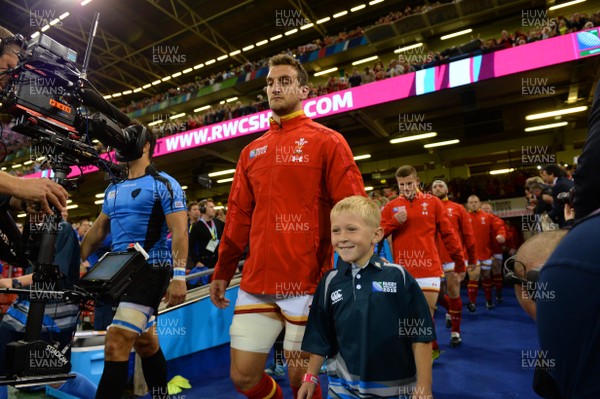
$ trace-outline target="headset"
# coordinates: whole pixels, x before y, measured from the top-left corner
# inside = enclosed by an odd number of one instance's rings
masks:
[[[507,282],[513,285],[522,284],[528,293],[529,297],[535,301],[536,295],[535,295],[537,283],[540,276],[541,268],[537,267],[529,270],[525,273],[525,278],[518,276],[515,272],[515,263],[519,263],[524,271],[526,268],[524,264],[516,259],[516,254],[507,259],[504,263],[504,275]]]
[[[10,36],[5,38],[0,38],[0,56],[4,54],[5,46],[12,45],[16,45],[20,47],[22,49],[24,49],[27,43],[25,39],[21,34],[17,34],[17,35]]]
[[[123,151],[115,150],[116,159],[120,162],[131,162],[142,157],[144,145],[149,141],[152,151],[155,145],[156,139],[153,134],[149,134],[147,128],[142,125],[133,125],[124,129],[124,135],[127,135],[128,143]]]
[[[199,203],[199,210],[201,214],[205,214],[207,211],[207,207],[208,199],[201,199]]]

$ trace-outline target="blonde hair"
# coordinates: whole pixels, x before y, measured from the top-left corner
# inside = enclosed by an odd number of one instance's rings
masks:
[[[380,227],[381,214],[377,204],[372,199],[361,196],[350,196],[338,202],[331,211],[331,217],[346,213],[350,213],[361,217],[365,223],[371,227],[376,228]]]

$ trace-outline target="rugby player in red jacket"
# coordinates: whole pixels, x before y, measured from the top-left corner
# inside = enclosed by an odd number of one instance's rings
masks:
[[[438,232],[437,239],[437,247],[439,252],[443,270],[445,275],[447,294],[441,297],[438,302],[448,309],[450,315],[451,325],[451,346],[455,347],[461,344],[462,340],[460,334],[460,326],[462,315],[462,302],[460,294],[460,283],[466,271],[465,263],[460,264],[456,264],[452,259],[441,239],[441,236]],[[475,239],[467,211],[463,206],[448,199],[448,188],[445,182],[441,180],[435,180],[432,185],[432,193],[442,201],[453,228],[458,237],[461,250],[468,255],[468,261],[469,265],[475,265],[477,262],[476,254]]]
[[[392,235],[392,252],[394,259],[394,263],[402,265],[416,280],[424,294],[433,317],[435,307],[440,290],[441,277],[443,273],[436,243],[436,238],[439,233],[444,244],[456,264],[464,264],[463,254],[456,234],[448,217],[444,206],[438,198],[430,194],[425,194],[418,190],[419,181],[415,167],[408,165],[399,167],[395,174],[400,193],[399,197],[389,202],[383,209],[381,222],[385,236]],[[439,356],[437,341],[433,341],[433,358]]]
[[[284,347],[291,387],[295,398],[306,370],[308,355],[303,355],[300,350],[312,297],[320,279],[332,266],[332,251],[330,225],[330,210],[339,200],[352,195],[366,196],[361,175],[346,141],[340,134],[309,119],[303,114],[302,101],[308,94],[308,75],[300,63],[290,55],[278,55],[270,58],[266,89],[270,107],[273,112],[269,131],[242,150],[229,196],[227,220],[219,248],[219,255],[210,289],[211,301],[219,308],[227,307],[226,289],[236,270],[245,248],[249,245],[231,327],[231,378],[238,391],[250,399],[282,399],[281,387],[263,371],[269,352],[281,330],[285,327]],[[321,398],[321,389],[316,389],[314,398]]]
[[[476,300],[478,293],[478,287],[480,276],[482,277],[482,285],[484,289],[487,309],[493,309],[491,272],[493,255],[492,248],[493,240],[502,245],[505,241],[506,234],[503,222],[494,216],[481,210],[481,202],[477,196],[473,195],[468,198],[469,215],[475,236],[476,244],[477,258],[480,264],[468,269],[469,274],[468,291],[469,301],[467,308],[470,312],[475,313],[476,309]]]
[[[494,214],[492,205],[488,202],[483,202],[481,205],[481,210],[491,215],[496,219],[496,223],[502,223],[506,232],[505,237],[505,241],[502,245],[495,240],[492,240],[492,251],[493,255],[492,262],[492,273],[493,285],[496,290],[496,302],[499,303],[503,302],[502,296],[503,280],[502,269],[504,248],[506,247],[511,240],[509,233],[508,227],[505,221]]]

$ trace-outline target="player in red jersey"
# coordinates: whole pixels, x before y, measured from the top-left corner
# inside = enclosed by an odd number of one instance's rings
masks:
[[[424,294],[428,303],[432,317],[440,290],[440,284],[443,273],[436,242],[438,232],[452,259],[457,264],[464,264],[463,254],[460,245],[442,201],[433,195],[423,193],[418,189],[419,181],[415,168],[409,165],[399,167],[396,173],[396,178],[401,195],[387,204],[382,211],[382,225],[385,236],[392,235],[392,251],[394,262],[401,265],[416,279]],[[439,349],[435,340],[433,344],[434,358],[439,356]]]
[[[460,264],[456,264],[451,257],[442,241],[440,233],[437,234],[437,246],[445,277],[447,294],[440,296],[438,302],[448,309],[450,315],[451,325],[451,346],[455,347],[461,344],[462,340],[460,334],[460,326],[462,315],[462,302],[460,294],[460,283],[466,271],[465,263]],[[475,239],[468,214],[466,210],[463,206],[448,199],[448,188],[445,182],[441,180],[437,180],[433,182],[431,189],[434,195],[442,201],[453,228],[459,240],[459,244],[463,253],[467,252],[468,258],[468,264],[474,266],[477,262],[476,254]]]
[[[269,131],[242,149],[229,196],[227,221],[219,247],[219,255],[210,289],[211,300],[219,309],[229,306],[226,289],[234,274],[245,249],[249,245],[231,327],[231,378],[238,391],[250,399],[283,399],[281,387],[264,372],[266,360],[277,337],[285,325],[284,348],[291,388],[295,399],[307,366],[308,355],[301,354],[301,345],[308,316],[308,309],[320,278],[332,267],[333,249],[331,244],[330,211],[335,203],[351,195],[366,196],[361,175],[346,141],[340,134],[309,119],[303,112],[302,101],[308,94],[308,75],[300,63],[288,54],[271,57],[266,83],[270,108],[273,112]],[[316,389],[314,398],[321,398],[321,389]]]
[[[492,251],[493,255],[492,264],[492,276],[493,282],[496,292],[496,303],[498,304],[503,302],[502,295],[503,280],[502,269],[504,248],[511,242],[511,239],[508,228],[505,221],[494,214],[492,205],[488,202],[483,202],[481,205],[481,210],[491,215],[496,219],[496,223],[502,223],[506,232],[505,239],[506,237],[505,243],[501,244],[494,240],[492,240]]]
[[[479,265],[468,268],[469,276],[468,290],[469,302],[466,308],[473,313],[476,311],[476,301],[480,276],[481,276],[486,300],[486,308],[491,310],[494,306],[492,300],[492,283],[491,276],[492,260],[493,256],[492,247],[494,241],[502,245],[505,241],[506,234],[503,222],[492,215],[481,210],[481,203],[479,199],[476,195],[472,195],[468,199],[469,216],[475,237],[477,258],[481,265]]]

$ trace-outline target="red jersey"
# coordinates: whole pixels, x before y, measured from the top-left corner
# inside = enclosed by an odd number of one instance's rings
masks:
[[[503,225],[505,232],[504,236],[506,244],[502,244],[498,243],[496,239],[492,239],[491,243],[492,247],[492,252],[494,255],[497,254],[502,254],[503,252],[503,248],[510,239],[506,224],[504,220],[494,214],[491,214],[495,220],[496,223],[500,223]]]
[[[456,233],[463,252],[467,256],[469,264],[476,264],[477,260],[476,252],[475,239],[472,227],[470,222],[468,213],[463,206],[455,202],[446,199],[442,201],[453,228]],[[442,236],[438,232],[437,239],[437,245],[442,264],[452,262],[452,259],[445,246],[442,241]],[[459,265],[459,270],[462,269],[462,265]]]
[[[383,209],[381,225],[383,227],[385,236],[392,234],[392,241],[394,262],[405,267],[414,278],[440,277],[443,273],[436,243],[436,237],[439,232],[445,245],[455,262],[464,262],[459,242],[441,200],[430,194],[417,193],[413,199],[409,200],[401,196],[389,202]],[[407,213],[407,220],[401,225],[394,216],[404,206]]]
[[[492,249],[492,242],[496,240],[496,236],[501,235],[506,237],[506,234],[503,221],[491,214],[479,210],[475,212],[469,212],[469,216],[475,237],[477,256],[478,260],[486,260],[491,259],[493,254]]]
[[[340,134],[311,120],[301,111],[282,118],[281,125],[272,120],[269,131],[243,149],[238,162],[229,197],[227,219],[219,248],[219,255],[213,279],[231,280],[247,245],[249,250],[243,269],[241,288],[247,292],[257,294],[279,294],[284,293],[313,294],[323,274],[332,268],[332,251],[330,225],[330,210],[337,201],[352,195],[366,196],[362,177],[347,143]]]

